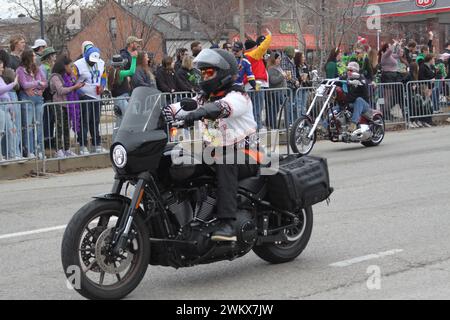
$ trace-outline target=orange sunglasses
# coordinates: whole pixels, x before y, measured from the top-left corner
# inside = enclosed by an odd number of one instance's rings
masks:
[[[210,77],[214,76],[214,75],[216,71],[214,68],[204,68],[206,69],[201,69],[201,74],[203,77],[208,76],[206,77]]]

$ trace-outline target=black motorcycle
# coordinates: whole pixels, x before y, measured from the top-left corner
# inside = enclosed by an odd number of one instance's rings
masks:
[[[237,233],[237,242],[214,242],[209,238],[219,222],[215,219],[216,203],[216,189],[213,166],[193,164],[176,164],[172,162],[173,152],[180,152],[168,138],[171,130],[183,124],[179,122],[165,123],[161,110],[165,101],[157,90],[145,87],[134,89],[129,105],[110,151],[111,161],[116,172],[114,185],[111,193],[99,196],[84,206],[73,216],[64,233],[62,245],[62,262],[65,273],[75,289],[87,299],[121,299],[135,289],[143,278],[149,264],[178,268],[236,259],[253,250],[259,257],[271,263],[283,263],[295,259],[305,248],[311,235],[313,223],[312,205],[328,198],[332,191],[329,185],[328,169],[325,159],[293,155],[281,156],[276,174],[269,176],[258,174],[241,179],[238,196],[239,210],[234,226]],[[192,110],[192,100],[181,103],[184,110]],[[126,196],[131,189],[131,196]]]

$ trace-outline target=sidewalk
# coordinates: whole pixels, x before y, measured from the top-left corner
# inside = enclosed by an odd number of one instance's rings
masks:
[[[0,164],[0,181],[5,180],[10,180],[36,176],[38,171],[40,175],[44,175],[47,173],[64,173],[74,171],[89,170],[105,168],[111,167],[109,156],[108,152],[103,154],[98,154],[86,156],[80,156],[71,158],[59,159],[50,159],[46,160],[45,172],[43,169],[43,161],[29,160],[31,161],[25,161],[18,163],[7,163],[7,162]]]
[[[104,153],[102,154],[92,154],[88,156],[80,156],[71,158],[57,159],[47,159],[45,163],[45,168],[43,168],[43,161],[29,160],[30,161],[25,160],[18,163],[0,162],[0,181],[5,180],[11,180],[29,177],[36,177],[38,171],[40,176],[49,173],[64,173],[76,171],[100,169],[112,167],[108,153]],[[450,125],[450,121],[447,121],[448,115],[434,117],[433,122],[440,126],[446,126]],[[276,143],[279,145],[281,153],[282,152],[286,151],[286,136],[282,134]],[[405,131],[404,125],[386,125],[386,131]],[[266,141],[269,145],[271,141],[270,135]],[[327,142],[327,140],[318,139],[318,142],[321,141]],[[414,129],[417,130],[427,130],[425,129]]]

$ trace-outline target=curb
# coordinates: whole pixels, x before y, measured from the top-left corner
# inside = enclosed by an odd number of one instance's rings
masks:
[[[100,154],[62,159],[50,159],[45,161],[45,168],[43,168],[43,161],[37,161],[33,160],[16,163],[5,163],[0,166],[0,181],[5,180],[11,180],[29,177],[37,176],[37,169],[40,171],[39,176],[43,176],[47,173],[63,173],[73,171],[90,169],[88,170],[108,168],[112,166],[111,165],[108,152],[103,154]]]

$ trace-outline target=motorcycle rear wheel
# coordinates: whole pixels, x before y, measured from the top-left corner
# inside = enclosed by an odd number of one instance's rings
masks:
[[[312,232],[313,222],[313,211],[311,205],[305,209],[302,209],[299,215],[300,219],[300,222],[296,228],[285,230],[288,241],[281,244],[264,244],[260,246],[256,246],[252,249],[258,257],[270,263],[275,264],[285,263],[294,260],[301,254],[308,244]]]
[[[137,287],[144,276],[148,266],[150,255],[149,233],[143,220],[139,215],[135,215],[130,232],[132,239],[120,256],[114,256],[111,252],[110,241],[116,226],[115,219],[123,213],[124,207],[121,201],[106,201],[99,198],[83,206],[73,217],[66,228],[63,238],[61,252],[64,271],[69,281],[77,292],[88,299],[120,299],[126,296]]]
[[[373,120],[381,122],[382,125],[371,124],[371,127],[373,131],[373,136],[369,141],[361,142],[364,146],[368,147],[372,147],[380,145],[384,138],[385,134],[385,122],[383,116],[379,115],[375,115]]]

